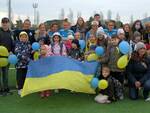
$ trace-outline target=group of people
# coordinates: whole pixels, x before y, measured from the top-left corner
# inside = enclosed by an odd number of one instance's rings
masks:
[[[100,14],[95,14],[90,26],[87,26],[86,23],[82,17],[78,17],[76,25],[72,26],[70,22],[66,19],[62,22],[62,26],[60,29],[58,23],[52,23],[49,29],[47,31],[45,24],[41,23],[36,31],[31,29],[31,23],[29,19],[26,19],[23,24],[22,29],[11,31],[9,28],[9,18],[3,18],[1,22],[2,28],[0,28],[0,45],[5,46],[11,54],[13,53],[17,56],[18,60],[16,66],[16,78],[18,90],[18,94],[20,94],[23,87],[26,76],[27,70],[27,66],[30,60],[35,60],[33,56],[35,52],[32,48],[32,44],[35,42],[39,42],[40,46],[40,54],[39,58],[44,58],[50,56],[64,56],[72,58],[81,61],[86,61],[89,55],[95,53],[96,47],[100,46],[104,48],[105,52],[102,56],[98,57],[97,61],[102,65],[98,68],[95,76],[101,79],[106,79],[108,82],[108,86],[106,89],[98,91],[99,95],[95,96],[95,101],[99,103],[110,103],[119,99],[122,100],[124,97],[124,87],[125,81],[128,81],[129,93],[129,97],[134,100],[138,99],[139,90],[143,89],[143,96],[146,101],[150,101],[149,95],[150,87],[150,57],[149,59],[150,51],[149,53],[150,45],[150,24],[146,24],[146,28],[139,19],[132,24],[134,25],[127,24],[123,24],[117,27],[115,20],[110,20],[103,25],[100,20]],[[130,44],[131,50],[128,56],[129,62],[126,68],[120,69],[117,65],[117,60],[123,55],[118,51],[118,46],[121,41],[126,41]],[[0,76],[1,80],[0,89],[0,95],[6,95],[11,93],[8,84],[8,73],[9,65],[5,67],[0,67],[1,72],[3,76]],[[41,97],[46,97],[50,96],[51,92],[49,91],[41,91]],[[85,48],[81,48],[80,40],[85,40]]]

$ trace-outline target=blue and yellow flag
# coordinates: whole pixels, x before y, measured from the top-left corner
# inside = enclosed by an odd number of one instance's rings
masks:
[[[21,96],[23,97],[24,96],[28,94],[45,90],[52,89],[66,89],[74,91],[79,92],[94,94],[95,92],[95,90],[91,88],[90,82],[92,78],[96,71],[98,64],[97,62],[80,62],[71,58],[60,56],[51,56],[49,57],[40,59],[36,61],[32,61],[29,63],[28,70],[26,78],[22,92]]]

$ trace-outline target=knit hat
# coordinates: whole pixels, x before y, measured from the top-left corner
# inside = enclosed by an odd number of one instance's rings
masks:
[[[68,35],[68,39],[72,39],[73,41],[74,37],[73,35],[72,35]]]
[[[121,34],[125,34],[124,30],[121,28],[119,28],[117,32],[117,35]]]
[[[28,38],[28,34],[24,31],[22,31],[19,35],[20,38],[21,36],[22,35],[26,35]]]
[[[78,40],[77,39],[73,39],[75,40],[72,40],[72,43],[76,44],[79,49],[80,47],[80,45]]]
[[[143,48],[146,49],[146,47],[144,43],[142,42],[138,42],[135,46],[135,51],[139,51],[138,50]]]
[[[97,27],[99,23],[97,21],[93,21],[92,20],[91,25],[97,25]]]

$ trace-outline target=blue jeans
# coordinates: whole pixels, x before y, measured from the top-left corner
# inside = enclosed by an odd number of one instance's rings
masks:
[[[130,98],[134,100],[138,99],[138,95],[139,91],[135,86],[129,86],[129,94]],[[150,79],[146,81],[143,86],[143,93],[144,99],[148,98],[150,89]]]

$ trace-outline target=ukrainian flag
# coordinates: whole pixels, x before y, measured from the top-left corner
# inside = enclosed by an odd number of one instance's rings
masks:
[[[97,62],[80,62],[71,58],[66,57],[62,56],[51,56],[49,57],[40,59],[36,61],[32,61],[29,63],[28,70],[26,77],[26,78],[22,92],[21,96],[23,97],[24,96],[32,93],[50,89],[66,89],[71,90],[77,92],[87,93],[91,94],[95,94],[95,90],[91,88],[90,81],[95,73],[97,68],[98,64]]]

